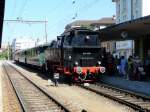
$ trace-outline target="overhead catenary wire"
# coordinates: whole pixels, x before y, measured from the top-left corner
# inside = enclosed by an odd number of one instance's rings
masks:
[[[99,2],[99,0],[95,0],[86,4],[81,8],[78,8],[77,12],[76,10],[74,14],[72,13],[73,12],[69,13],[69,15],[65,17],[60,19],[55,23],[52,25],[52,29],[54,27],[58,24],[63,23],[64,20],[66,24],[68,21],[68,23],[76,19],[79,15],[78,14],[84,11],[86,11],[92,7],[92,6],[98,2]],[[73,4],[72,4],[74,8],[74,5],[78,2],[75,0],[72,1]],[[72,17],[72,15],[73,15],[73,16]],[[50,31],[50,30],[49,29],[49,31]]]
[[[45,40],[47,44],[47,22],[49,21],[44,20],[46,21],[40,21],[26,20],[4,20],[4,22],[13,22],[11,23],[15,22],[13,23],[19,23],[32,24],[41,24],[42,23],[43,24],[44,22],[45,30]]]
[[[78,14],[79,17],[79,13],[86,11],[95,5],[96,3],[100,1],[101,0],[95,0],[93,1],[88,3],[84,6],[80,8],[77,8],[79,9],[75,12]],[[76,15],[76,17],[77,17],[77,16]]]
[[[15,23],[13,19],[13,21],[14,24],[13,27],[10,32],[12,32],[9,34],[13,34],[15,30],[16,24],[17,23],[23,23],[27,24],[27,22],[30,26],[31,24],[29,23],[35,24],[33,23],[37,24],[36,23],[31,21],[29,22],[30,21],[25,22],[25,20],[23,20],[22,16],[24,12],[26,6],[28,2],[28,0],[25,0],[23,3],[23,4],[17,17],[17,19]],[[59,7],[61,6],[59,5],[58,5],[54,7],[52,11],[56,11],[58,8]],[[62,1],[58,4],[60,4],[64,3],[65,4],[64,0],[60,0]],[[48,22],[44,23],[47,24],[47,23]],[[12,21],[9,21],[10,22],[12,22]],[[7,22],[8,23],[8,20]],[[48,35],[48,34],[47,33],[47,35]]]
[[[22,15],[27,4],[27,1],[29,0],[25,0],[23,3],[23,4],[18,15],[17,19],[20,19]],[[11,30],[10,31],[10,36],[8,36],[8,38],[12,36],[11,35],[14,33],[16,27],[16,23],[14,23]],[[18,1],[16,1],[14,6],[16,10],[17,6],[16,8],[17,4],[16,6],[17,2]],[[12,15],[13,16],[15,13],[12,14]],[[14,10],[14,12],[15,12],[15,11]]]
[[[28,0],[25,0],[23,3],[22,7],[21,8],[18,16],[17,19],[21,19],[21,17],[27,4]],[[15,22],[11,31],[11,34],[13,34],[15,30],[16,26],[16,24]]]
[[[63,5],[61,4],[65,4],[65,0],[62,0],[58,3],[59,4],[54,7],[49,11],[47,12],[53,12],[53,13],[57,11],[60,7],[61,6]]]
[[[83,7],[77,6],[77,3],[79,3],[79,1],[75,0],[70,1],[72,2],[68,1],[70,2],[70,6],[72,5],[73,8],[72,9],[75,9],[74,13],[72,10],[66,10],[70,12],[69,13],[67,16],[62,16],[64,17],[59,16],[60,19],[52,25],[51,25],[52,31],[53,29],[53,28],[61,24],[65,25],[65,24],[70,22],[73,21],[79,17],[82,12],[88,10],[90,8],[100,0],[93,0],[89,2],[84,2]],[[25,0],[22,5],[22,9],[21,7],[19,14],[18,15],[18,20],[20,20],[24,12],[25,8],[28,3],[28,0]],[[61,0],[60,4],[58,4],[54,7],[52,11],[58,11],[58,9],[60,9],[63,4],[65,4],[64,0]],[[16,23],[13,24],[15,24],[13,28],[12,29],[11,33],[12,35],[15,30],[15,27]],[[67,7],[67,9],[71,9],[71,8]],[[51,29],[49,30],[50,32],[51,30]],[[58,15],[60,14],[59,12]],[[76,7],[78,8],[75,8]]]
[[[19,15],[18,17],[22,18],[21,17],[24,12],[26,6],[28,2],[28,0],[25,0],[19,13]]]
[[[17,2],[18,1],[14,0],[14,2],[12,3],[14,3],[12,8],[12,12],[10,16],[11,19],[14,15],[16,10]]]

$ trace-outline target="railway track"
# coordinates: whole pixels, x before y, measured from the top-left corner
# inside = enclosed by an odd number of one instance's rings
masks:
[[[105,84],[95,83],[97,84],[91,84],[88,86],[78,85],[83,88],[91,91],[98,94],[108,98],[116,101],[120,103],[128,106],[136,110],[136,111],[143,112],[150,112],[150,98],[146,96],[137,94],[132,92],[127,91],[120,89],[110,86],[109,86]]]
[[[22,111],[29,112],[45,111],[48,112],[70,112],[67,108],[62,105],[56,100],[46,93],[39,87],[32,82],[31,80],[27,79],[24,75],[11,65],[5,62],[4,64],[3,62],[3,66],[13,87],[15,91],[19,101],[22,108]]]
[[[86,106],[84,107],[84,106],[80,107],[82,104],[81,105],[76,105],[76,103],[74,103],[76,106],[71,106],[71,108],[73,107],[75,107],[75,109],[70,109],[71,110],[71,112],[75,112],[76,110],[80,110],[76,112],[82,112],[83,111],[83,112],[87,110],[90,109],[88,108],[88,109],[86,108]],[[73,99],[71,98],[71,103],[70,104],[68,103],[67,105],[69,104],[70,105],[73,102]],[[31,69],[31,72],[32,70],[35,71],[35,69]],[[85,89],[84,91],[88,92]],[[65,102],[64,102],[65,105],[66,101],[64,100]],[[76,106],[80,108],[76,108]],[[21,70],[21,72],[24,72]],[[39,71],[36,71],[36,72],[39,72]],[[25,73],[27,75],[28,73]],[[79,89],[83,91],[82,89]],[[97,97],[100,97],[96,95]],[[79,99],[79,101],[82,99]],[[17,66],[16,68],[18,68]],[[75,100],[74,102],[76,102]],[[103,101],[101,101],[102,103]],[[104,101],[105,103],[106,101]],[[80,104],[80,102],[78,104]],[[98,105],[100,105],[100,103]],[[103,108],[105,108],[102,106]],[[30,75],[31,76],[31,74]],[[91,101],[90,102],[91,103]],[[20,70],[20,69],[19,70]],[[63,90],[62,90],[63,91]],[[86,94],[86,93],[85,93]],[[95,94],[94,95],[95,95]],[[63,97],[62,98],[63,98]],[[60,99],[61,99],[61,98]],[[83,109],[84,108],[84,109]],[[90,112],[90,111],[89,112]]]
[[[4,72],[1,73],[2,79],[2,85],[3,99],[3,111],[5,112],[9,112],[13,110],[13,111],[18,112],[22,112],[22,108],[19,101],[18,100],[17,96],[15,92],[9,79],[8,76],[7,76],[5,71],[4,70],[4,69],[1,70]]]

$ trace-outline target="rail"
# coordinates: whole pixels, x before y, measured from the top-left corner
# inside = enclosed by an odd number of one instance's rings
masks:
[[[21,76],[29,82],[31,83],[29,84],[31,84],[41,92],[43,93],[41,94],[43,94],[51,100],[53,101],[51,102],[54,102],[57,106],[61,108],[61,110],[65,111],[66,112],[70,112],[70,110],[66,108],[66,107],[51,96],[47,93],[41,88],[29,79],[22,74],[24,73],[22,73],[16,68],[12,65],[10,65],[10,64],[5,62],[5,65],[3,62],[3,67],[4,67],[6,72],[13,87],[15,91],[21,105],[23,112],[29,111],[28,110],[27,106],[22,99],[22,96],[21,96],[19,91],[17,87],[15,85],[16,82],[12,80],[12,79],[9,73],[8,72],[7,67],[6,69],[6,65],[12,67],[15,71],[19,73],[20,75]]]
[[[100,84],[90,84],[89,86],[77,85],[80,86],[82,88],[86,89],[95,93],[103,96],[118,102],[122,104],[126,105],[132,108],[141,112],[149,112],[150,110],[150,101],[146,96],[146,98],[143,96],[140,97],[139,94],[137,98],[137,95],[131,94],[131,92],[129,92],[119,89],[114,89],[114,87],[102,85]]]

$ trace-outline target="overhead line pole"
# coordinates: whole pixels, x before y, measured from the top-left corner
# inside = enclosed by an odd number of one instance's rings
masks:
[[[44,20],[46,21],[39,21],[25,20],[21,20],[17,19],[19,20],[4,20],[4,22],[12,22],[25,23],[31,23],[29,24],[36,23],[44,23],[44,27],[45,25],[44,29],[45,27],[45,40],[47,44],[47,22],[49,21]]]
[[[47,42],[47,22],[45,17],[45,34],[46,44]]]

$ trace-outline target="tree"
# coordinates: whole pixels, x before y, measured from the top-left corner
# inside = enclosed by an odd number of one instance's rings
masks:
[[[11,47],[8,43],[7,49],[3,50],[0,54],[0,60],[4,60],[12,58],[11,57],[12,52],[11,54],[12,51],[11,50]]]
[[[1,52],[0,55],[0,60],[8,59],[7,50],[5,50]]]

